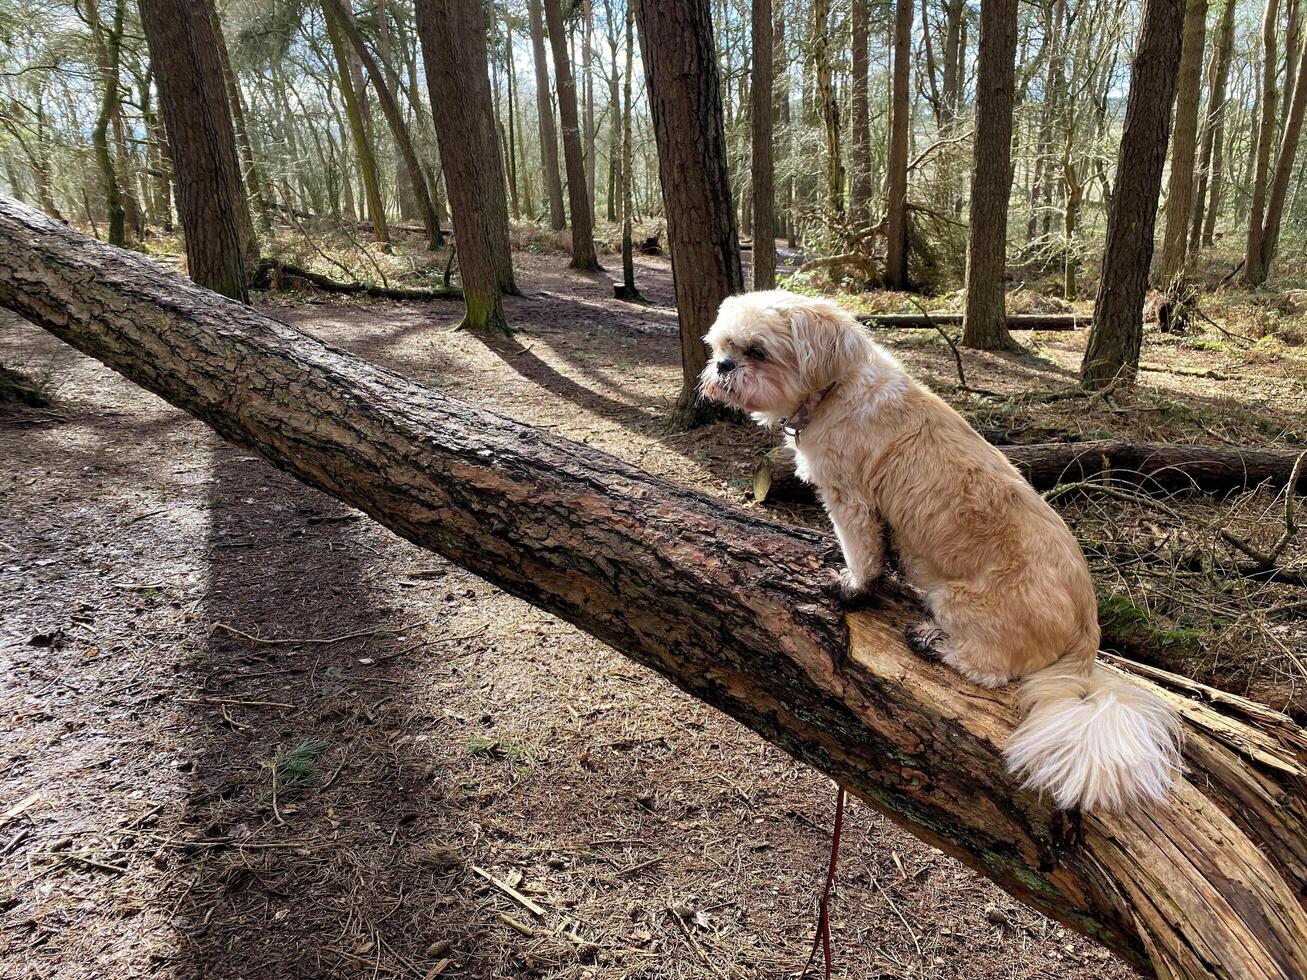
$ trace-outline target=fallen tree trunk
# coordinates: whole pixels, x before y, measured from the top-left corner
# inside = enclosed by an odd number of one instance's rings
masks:
[[[456,287],[416,288],[387,287],[358,282],[342,282],[278,259],[265,258],[259,262],[254,271],[251,284],[252,288],[272,290],[283,288],[297,280],[307,283],[323,291],[338,294],[357,295],[406,301],[415,300],[463,300],[463,291]]]
[[[1196,490],[1211,493],[1228,493],[1264,485],[1276,489],[1286,486],[1299,452],[1157,443],[1134,443],[1106,440],[1077,443],[1051,443],[999,446],[1002,451],[1038,491],[1044,491],[1064,483],[1095,480],[1134,485],[1151,492],[1181,492]],[[796,478],[793,452],[780,445],[757,457],[753,478],[754,501],[816,503],[813,488]],[[1307,494],[1307,470],[1299,478],[1296,491]]]
[[[669,484],[589,447],[472,407],[164,272],[144,257],[90,241],[36,212],[0,197],[0,302],[302,480],[366,512],[387,527],[592,634],[840,782],[920,837],[963,860],[1026,902],[1105,944],[1134,965],[1164,976],[1283,978],[1307,976],[1307,918],[1300,903],[1307,880],[1307,736],[1283,714],[1154,670],[1148,673],[1186,718],[1188,775],[1166,806],[1124,815],[1063,814],[1021,788],[1003,766],[1002,748],[1016,721],[1012,692],[979,690],[945,667],[913,655],[902,641],[903,628],[920,612],[910,596],[886,586],[874,611],[844,615],[828,595],[828,573],[837,556],[831,539]]]
[[[855,319],[870,327],[880,329],[932,329],[945,326],[961,326],[963,318],[960,314],[859,314]],[[1087,328],[1090,324],[1092,317],[1067,314],[1011,314],[1006,317],[1008,330],[1055,331]],[[842,259],[846,256],[836,256],[831,260],[814,260],[804,263],[803,268],[816,267],[820,263],[830,264],[835,259]]]

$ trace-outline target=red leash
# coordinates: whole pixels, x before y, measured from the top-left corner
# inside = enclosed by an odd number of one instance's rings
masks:
[[[845,790],[841,785],[837,792],[836,808],[828,872],[822,897],[819,907],[819,917],[817,929],[810,955],[799,980],[806,980],[819,946],[823,949],[825,980],[830,980],[832,973],[832,957],[830,935],[829,905],[837,866],[845,799]]]

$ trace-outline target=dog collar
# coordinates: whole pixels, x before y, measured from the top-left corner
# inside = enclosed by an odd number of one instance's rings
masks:
[[[784,433],[792,438],[797,445],[802,433],[810,423],[811,415],[835,386],[833,382],[824,388],[810,395],[802,404],[792,417],[782,420],[782,429]]]

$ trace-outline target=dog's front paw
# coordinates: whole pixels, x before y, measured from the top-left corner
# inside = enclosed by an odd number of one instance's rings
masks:
[[[933,620],[926,619],[914,623],[908,626],[905,632],[905,639],[909,648],[921,656],[939,657],[941,645],[950,638]]]
[[[836,598],[847,608],[866,608],[875,604],[876,598],[873,590],[877,578],[866,579],[858,576],[850,569],[845,568],[833,574],[831,589]]]

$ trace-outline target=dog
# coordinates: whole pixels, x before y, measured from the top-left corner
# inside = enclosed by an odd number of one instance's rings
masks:
[[[814,485],[834,527],[847,566],[840,574],[840,590],[847,600],[868,592],[885,569],[887,547],[892,546],[900,574],[922,593],[929,617],[907,631],[912,649],[937,656],[973,682],[992,689],[1020,679],[1021,722],[1006,748],[1006,763],[1031,788],[1048,793],[1062,810],[1114,811],[1167,797],[1179,770],[1179,718],[1160,698],[1096,663],[1100,635],[1095,592],[1086,560],[1070,529],[1000,452],[987,443],[944,401],[912,380],[893,356],[874,342],[852,316],[830,301],[777,290],[736,295],[725,300],[706,338],[712,354],[700,380],[703,395],[749,412],[760,425],[783,426],[802,479]]]

